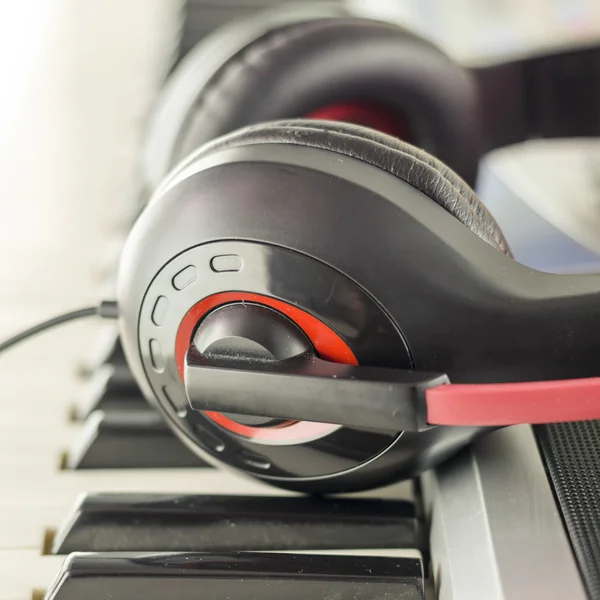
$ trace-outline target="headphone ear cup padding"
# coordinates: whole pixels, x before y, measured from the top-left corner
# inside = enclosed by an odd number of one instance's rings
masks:
[[[324,106],[341,102],[360,102],[382,106],[404,120],[411,133],[411,142],[440,158],[469,182],[474,181],[481,152],[477,90],[469,74],[431,43],[396,25],[359,18],[315,18],[283,26],[275,26],[234,54],[209,76],[203,72],[203,63],[209,63],[201,47],[188,58],[185,68],[173,73],[157,106],[158,111],[168,116],[161,127],[176,135],[170,148],[164,149],[164,136],[150,132],[146,151],[151,155],[166,151],[170,156],[170,164],[160,167],[164,172],[151,173],[152,187],[156,186],[169,170],[197,148],[210,140],[250,124],[282,119],[302,117]],[[194,87],[193,77],[208,81],[203,85]],[[182,112],[179,106],[189,107]]]
[[[358,159],[388,172],[414,187],[433,200],[477,235],[504,254],[510,255],[510,248],[494,218],[469,186],[447,166],[426,152],[385,134],[355,125],[335,122],[304,120],[288,120],[261,124],[244,128],[207,144],[187,159],[185,164],[219,150],[257,144],[295,144],[327,150]]]

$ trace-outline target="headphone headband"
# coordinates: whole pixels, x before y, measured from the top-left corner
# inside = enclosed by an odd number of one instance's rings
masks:
[[[600,45],[582,48],[576,48],[545,55],[537,55],[470,69],[478,87],[484,126],[484,147],[486,151],[535,138],[600,137]]]

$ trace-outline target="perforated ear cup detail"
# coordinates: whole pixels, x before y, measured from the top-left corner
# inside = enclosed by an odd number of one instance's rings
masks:
[[[470,183],[474,183],[480,154],[478,100],[475,85],[466,71],[454,63],[432,44],[395,25],[357,18],[315,18],[286,25],[277,24],[238,51],[208,74],[206,65],[216,62],[199,48],[180,71],[175,70],[158,103],[161,125],[152,131],[147,142],[145,168],[150,188],[154,189],[171,168],[191,152],[211,139],[248,125],[277,119],[301,117],[323,106],[342,101],[379,103],[408,121],[413,142],[446,163]],[[195,85],[194,78],[205,83]]]
[[[423,151],[388,135],[355,125],[333,122],[305,120],[288,120],[250,126],[211,142],[194,153],[174,172],[173,176],[191,162],[216,151],[255,144],[295,144],[327,150],[358,159],[384,170],[418,189],[446,210],[481,238],[503,253],[510,255],[510,248],[496,221],[473,191],[459,176],[437,159]]]

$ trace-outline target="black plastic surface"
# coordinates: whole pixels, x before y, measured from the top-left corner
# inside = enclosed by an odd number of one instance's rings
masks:
[[[426,389],[449,383],[447,376],[414,371],[347,365],[321,360],[311,351],[279,361],[273,360],[253,359],[245,354],[238,354],[232,357],[205,355],[192,346],[186,355],[185,368],[185,387],[190,406],[195,410],[224,411],[246,415],[278,417],[295,420],[308,420],[383,431],[419,431],[427,428],[426,409],[424,393]]]
[[[543,459],[577,560],[590,600],[600,600],[600,421],[590,421],[538,426],[534,428]]]
[[[260,364],[264,364],[287,359],[313,350],[311,343],[299,327],[281,313],[265,306],[245,302],[225,305],[213,311],[205,317],[194,335],[192,346],[204,355],[217,359],[225,357],[234,358],[254,359]],[[272,426],[284,423],[281,419],[269,417],[267,412],[243,412],[235,414],[226,413],[227,417],[245,425],[254,426]],[[197,389],[197,398],[203,399],[207,394],[207,389]],[[212,271],[223,272],[229,270],[215,268],[216,259],[211,262]],[[227,377],[225,383],[226,388],[230,388],[231,380]],[[238,270],[241,266],[241,257],[237,257]],[[186,388],[190,382],[186,377]],[[221,388],[222,382],[216,382]]]
[[[290,245],[335,267],[361,285],[386,309],[406,338],[416,370],[447,372],[452,382],[496,382],[593,376],[598,374],[594,350],[600,350],[596,330],[600,325],[600,277],[596,275],[558,275],[532,270],[497,252],[424,195],[393,176],[362,162],[346,157],[340,162],[335,153],[276,143],[225,151],[205,161],[207,167],[170,188],[140,221],[128,249],[138,245],[137,255],[159,231],[163,233],[164,258],[176,255],[189,245],[206,239],[240,237]],[[268,289],[282,293],[279,280],[285,275],[269,262]],[[153,274],[162,268],[160,257],[138,261],[138,277],[148,269]],[[332,222],[348,241],[340,252],[338,237],[330,234]],[[327,189],[327,213],[323,212],[323,189]],[[178,234],[170,243],[165,240],[167,230]],[[195,202],[198,189],[202,190],[203,203]],[[124,301],[133,308],[137,315],[138,302]],[[302,289],[297,285],[295,297],[302,297]],[[207,168],[223,160],[229,164]],[[285,211],[276,209],[285,199]],[[262,219],[247,218],[261,213]]]
[[[71,469],[148,469],[209,467],[206,463],[194,453],[176,436],[157,412],[148,408],[144,411],[97,412],[90,415],[75,444],[68,454],[66,468]]]
[[[124,318],[123,339],[131,365],[142,383],[146,377],[140,362],[137,323],[144,323],[147,312],[138,317],[144,294],[156,293],[148,285],[175,255],[178,262],[188,249],[209,240],[234,238],[260,241],[269,251],[278,246],[290,247],[299,262],[313,256],[343,275],[338,281],[354,280],[383,308],[406,340],[415,370],[447,373],[452,382],[495,382],[597,376],[597,355],[600,350],[600,277],[592,275],[555,275],[534,271],[497,252],[424,194],[372,165],[332,152],[287,144],[271,143],[223,151],[200,162],[189,175],[167,188],[138,222],[124,252],[121,273],[120,300]],[[472,437],[474,433],[451,428],[424,432],[418,443],[403,435],[400,445],[406,456],[394,456],[395,469],[381,455],[361,472],[353,471],[352,485],[369,485],[368,471],[382,469],[372,482],[386,472],[388,476],[413,476],[416,468],[432,464]],[[315,314],[314,298],[320,296],[318,277],[303,278],[295,264],[285,269],[270,258],[249,269],[238,282],[221,274],[224,289],[245,289],[249,282],[260,282],[262,293],[297,303]],[[325,299],[331,289],[340,299],[326,306],[325,322],[334,322],[336,331],[362,331],[366,322],[356,294],[325,286]],[[288,472],[303,477],[298,447],[276,447],[278,461],[289,455]],[[398,355],[380,343],[375,352],[382,352],[382,364]],[[351,314],[353,326],[347,329],[339,319]],[[345,489],[341,478],[326,483]],[[365,354],[358,362],[369,365],[371,355]],[[196,302],[208,293],[198,288]],[[296,285],[283,286],[287,277]],[[142,351],[147,341],[141,336]]]
[[[93,412],[100,411],[110,413],[115,413],[122,412],[129,413],[138,411],[145,412],[152,410],[148,403],[138,389],[133,393],[124,395],[116,394],[106,394],[98,389],[76,403],[73,407],[73,418],[77,421],[85,421]]]
[[[596,46],[553,51],[546,55],[529,57],[506,63],[496,64],[473,70],[479,89],[485,132],[484,141],[487,150],[532,139],[542,138],[581,137],[596,137],[600,135],[600,47]]]
[[[110,553],[106,554],[73,554],[67,559],[60,574],[46,596],[47,600],[163,600],[167,598],[174,600],[297,600],[336,598],[340,600],[379,600],[386,598],[397,600],[420,600],[425,596],[421,560],[405,558],[368,557],[254,553],[220,554],[191,553],[187,554],[142,554]]]
[[[202,355],[220,357],[241,357],[263,361],[281,361],[313,350],[311,343],[301,329],[280,312],[260,304],[245,302],[237,302],[225,305],[213,311],[204,318],[195,333],[192,344]]]
[[[78,551],[207,551],[214,552],[260,550],[299,550],[404,548],[423,549],[423,539],[412,503],[405,501],[301,498],[285,497],[212,496],[144,494],[91,494],[81,500],[54,539],[52,554],[65,554]]]
[[[125,362],[119,360],[108,365],[112,371],[111,376],[106,386],[107,393],[119,393],[123,394],[137,389],[137,386],[129,368]]]
[[[84,394],[77,400],[73,408],[73,419],[80,421],[86,420],[94,411],[100,410],[107,412],[120,411],[129,412],[138,410],[145,411],[150,410],[150,406],[143,396],[125,363],[109,364],[107,363],[99,367],[91,376]]]
[[[376,431],[367,428],[327,426],[324,432],[295,434],[295,427],[286,427],[283,443],[257,443],[256,438],[228,432],[203,413],[190,410],[183,383],[175,366],[174,351],[177,331],[182,318],[200,299],[236,289],[283,299],[321,320],[349,346],[359,363],[409,369],[411,362],[403,339],[384,311],[356,284],[331,268],[311,258],[280,248],[242,242],[218,242],[184,251],[160,272],[149,289],[140,315],[139,340],[147,375],[159,400],[158,405],[189,439],[216,458],[238,468],[265,478],[293,484],[295,477],[313,481],[316,489],[328,483],[323,477],[350,471],[389,450],[398,438],[397,431]],[[214,272],[210,267],[213,256],[235,255],[243,259],[243,270],[225,273]],[[200,275],[181,291],[173,286],[174,278],[191,265]],[[157,326],[153,317],[158,298],[165,298],[168,305]],[[157,368],[151,352],[151,344],[162,348],[164,368]],[[364,486],[365,477],[356,477],[356,481]],[[401,461],[395,468],[404,467]]]
[[[467,181],[474,184],[481,153],[477,90],[470,73],[448,58],[439,48],[410,30],[389,21],[371,19],[360,9],[354,17],[352,7],[343,2],[303,2],[274,14],[267,12],[220,29],[189,53],[171,75],[156,103],[144,149],[143,169],[146,188],[155,189],[172,168],[197,148],[215,138],[245,126],[277,119],[301,118],[324,106],[354,103],[382,108],[404,124],[401,134],[413,143],[437,156],[453,168]]]

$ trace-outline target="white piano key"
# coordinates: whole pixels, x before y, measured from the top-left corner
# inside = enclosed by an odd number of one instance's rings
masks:
[[[46,402],[40,401],[32,406],[25,394],[20,397],[16,396],[14,401],[0,408],[0,436],[8,430],[16,428],[21,431],[28,429],[41,431],[53,428],[59,428],[69,425],[71,402],[64,401],[56,402],[56,398],[49,398],[46,394]]]
[[[0,388],[2,392],[2,399],[0,403],[0,410],[29,411],[34,407],[39,410],[46,411],[60,405],[68,405],[85,390],[85,383],[77,380],[72,374],[73,362],[64,360],[60,357],[56,360],[50,360],[47,356],[26,354],[21,356],[19,360],[4,360],[0,354]]]
[[[262,483],[231,472],[214,469],[179,469],[157,470],[148,469],[138,471],[134,470],[70,471],[38,475],[32,477],[22,474],[19,480],[9,481],[0,497],[0,510],[5,506],[69,506],[82,492],[143,492],[217,494],[271,494],[282,495],[288,492],[273,489]]]
[[[18,486],[21,478],[26,476],[31,477],[36,477],[59,472],[64,462],[64,453],[60,452],[48,452],[40,453],[44,446],[37,446],[30,448],[26,446],[22,447],[15,444],[12,448],[5,451],[14,453],[14,457],[7,457],[0,443],[0,478],[4,483]],[[2,504],[1,498],[4,494],[0,491],[0,507]]]
[[[12,549],[17,550],[34,550],[41,554],[47,531],[51,530],[56,531],[68,513],[69,508],[61,505],[54,506],[3,506],[0,510],[0,551]]]
[[[67,449],[75,440],[81,430],[81,426],[68,423],[65,412],[62,426],[51,419],[44,425],[37,424],[31,425],[24,420],[21,427],[14,425],[0,425],[0,465],[9,464],[18,464],[19,456],[31,456],[43,459],[45,454],[51,454],[57,457],[63,449]],[[0,410],[0,420],[4,417]]]
[[[58,573],[65,557],[53,556],[42,556],[39,551],[31,550],[0,550],[0,600],[32,600],[32,594],[34,590],[46,590]]]

